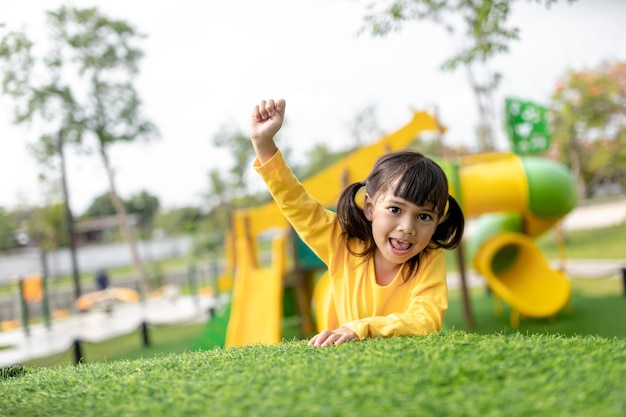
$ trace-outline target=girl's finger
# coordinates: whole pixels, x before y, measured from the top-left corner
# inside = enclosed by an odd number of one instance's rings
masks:
[[[259,112],[261,116],[262,119],[266,119],[269,117],[268,114],[266,107],[266,105],[267,105],[265,100],[261,100],[261,101],[258,106]]]
[[[266,104],[266,108],[267,112],[270,117],[273,117],[275,113],[275,103],[273,99],[269,99]]]

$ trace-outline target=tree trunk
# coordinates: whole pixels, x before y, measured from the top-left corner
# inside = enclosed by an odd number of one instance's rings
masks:
[[[147,276],[137,248],[135,237],[133,231],[129,225],[127,212],[122,201],[117,193],[115,184],[114,173],[109,161],[108,155],[103,145],[100,145],[100,152],[109,182],[110,191],[110,195],[114,207],[116,211],[118,224],[123,237],[129,248],[131,255],[134,268],[138,278],[140,292],[145,296],[149,288]]]
[[[580,199],[581,198],[587,198],[587,188],[583,178],[582,167],[582,160],[581,149],[575,129],[572,127],[570,130],[570,168],[575,179]]]
[[[479,119],[477,130],[478,147],[481,152],[489,152],[495,150],[495,138],[493,125],[494,121],[493,100],[494,81],[493,76],[484,63],[484,77],[483,84],[478,80],[474,70],[468,63],[466,67],[469,82],[475,97],[476,101]]]

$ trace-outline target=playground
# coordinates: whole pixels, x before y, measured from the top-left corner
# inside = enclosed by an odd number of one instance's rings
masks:
[[[461,312],[462,328],[473,330],[472,289],[480,288],[490,295],[494,318],[507,315],[511,329],[518,328],[521,320],[555,323],[574,308],[569,277],[616,275],[625,267],[623,260],[574,262],[566,259],[564,243],[557,238],[564,228],[575,229],[576,225],[596,221],[606,224],[622,224],[626,218],[626,211],[620,202],[595,208],[595,215],[578,206],[573,179],[567,169],[555,161],[534,156],[521,156],[511,153],[492,153],[438,161],[447,173],[452,194],[461,202],[468,220],[462,264],[460,253],[449,253],[448,287],[461,293],[458,305],[451,307],[451,315]],[[4,322],[0,338],[0,367],[74,348],[79,340],[94,342],[110,339],[148,325],[166,322],[173,324],[191,319],[206,320],[208,308],[218,315],[207,322],[202,348],[243,346],[253,344],[277,344],[285,338],[283,331],[286,316],[295,317],[298,338],[306,338],[324,325],[324,306],[328,301],[329,290],[322,263],[300,242],[272,201],[260,207],[234,211],[231,231],[227,237],[225,266],[216,282],[221,289],[220,296],[163,296],[141,301],[135,291],[125,288],[114,288],[85,295],[76,303],[77,314],[33,327],[20,328],[20,321]],[[363,147],[303,182],[307,189],[331,209],[344,184],[363,178],[376,159],[383,153],[408,147],[423,133],[441,132],[444,128],[427,112],[416,112],[411,120],[395,132],[368,146]],[[41,282],[21,281],[22,313],[29,311],[25,301],[44,303]],[[556,235],[557,256],[549,260],[538,246],[536,239],[549,232]],[[107,309],[106,302],[116,302],[115,308]]]
[[[459,253],[457,269],[467,323],[472,327],[468,293],[469,279],[482,280],[494,299],[496,315],[506,311],[512,328],[518,328],[521,319],[555,320],[562,311],[572,311],[570,279],[565,268],[565,242],[558,241],[561,263],[549,262],[536,244],[536,239],[549,231],[562,232],[564,219],[577,207],[578,201],[574,178],[564,165],[546,158],[510,153],[492,153],[457,157],[453,160],[438,160],[449,178],[451,192],[460,202],[469,221],[473,222],[471,231],[465,240],[464,249],[468,254]],[[312,255],[291,230],[274,203],[270,202],[264,206],[235,211],[227,247],[227,264],[221,280],[233,284],[230,312],[224,346],[228,347],[252,344],[277,344],[284,338],[281,333],[285,288],[288,281],[294,290],[301,338],[326,327],[324,313],[330,291],[323,264]],[[407,147],[422,133],[444,131],[433,116],[423,112],[415,112],[412,120],[392,134],[383,137],[377,142],[358,150],[314,176],[303,181],[303,186],[331,210],[342,188],[347,184],[364,178],[376,159],[383,153]],[[271,239],[270,260],[262,259],[261,248]],[[470,265],[465,265],[465,259],[470,259]]]
[[[299,242],[273,204],[236,211],[227,241],[225,267],[215,282],[216,290],[188,295],[165,291],[143,300],[129,290],[90,294],[81,305],[84,312],[25,327],[0,331],[0,409],[19,415],[194,415],[209,413],[216,416],[251,415],[467,415],[586,415],[621,416],[625,413],[626,331],[623,324],[625,283],[623,258],[571,260],[566,255],[568,247],[582,251],[601,240],[610,248],[621,247],[623,226],[626,212],[622,201],[597,208],[578,207],[568,171],[553,161],[504,153],[441,162],[451,179],[451,188],[470,217],[465,254],[450,252],[448,282],[451,303],[442,332],[423,337],[372,339],[325,349],[311,349],[302,339],[324,322],[318,306],[327,301],[328,289],[320,263]],[[204,329],[185,353],[133,359],[82,363],[81,343],[101,343],[138,330],[147,346],[151,326],[206,322]],[[414,119],[401,129],[305,181],[305,185],[330,207],[343,183],[360,178],[380,153],[408,146],[420,132],[439,129],[435,119],[425,113],[416,113]],[[73,350],[78,366],[51,368],[20,366],[27,360]],[[570,222],[577,217],[605,229],[576,232]],[[24,286],[21,292],[37,299],[37,287]],[[558,239],[567,223],[569,246]],[[479,323],[474,330],[469,325],[468,308]]]

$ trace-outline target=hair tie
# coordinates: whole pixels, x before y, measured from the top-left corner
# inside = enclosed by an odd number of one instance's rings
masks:
[[[366,182],[365,181],[361,181],[360,184],[361,188],[362,187],[366,185]]]

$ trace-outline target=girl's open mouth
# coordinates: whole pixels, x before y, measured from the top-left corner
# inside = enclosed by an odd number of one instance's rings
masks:
[[[412,243],[392,238],[389,239],[389,240],[392,251],[397,254],[402,255],[407,253],[411,247]]]

